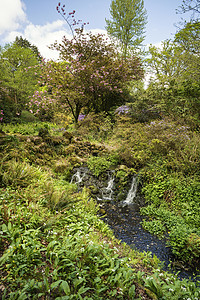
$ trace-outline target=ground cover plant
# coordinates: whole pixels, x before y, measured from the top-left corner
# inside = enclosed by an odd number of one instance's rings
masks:
[[[158,260],[145,253],[140,253],[134,250],[116,240],[109,228],[97,215],[99,205],[89,196],[89,192],[85,189],[77,194],[76,186],[63,179],[52,169],[34,164],[19,158],[15,160],[8,155],[1,166],[1,191],[0,236],[1,240],[0,247],[1,256],[0,261],[0,269],[2,281],[0,290],[2,299],[101,299],[150,299],[168,299],[172,296],[176,299],[192,297],[198,299],[199,291],[195,284],[187,280],[179,281],[176,276],[163,272],[160,268]],[[3,153],[12,151],[13,145],[10,150],[5,144],[1,148]],[[116,161],[116,156],[110,156],[110,161]],[[24,146],[27,140],[19,140]]]
[[[117,141],[121,141],[118,147],[118,153],[125,162],[135,168],[139,171],[139,177],[143,186],[143,192],[148,206],[140,211],[150,219],[143,221],[143,226],[152,233],[162,237],[167,234],[168,238],[168,242],[177,258],[182,261],[187,261],[192,264],[199,262],[200,253],[199,210],[200,212],[199,167],[199,133],[190,130],[190,128],[168,118],[160,120],[155,120],[144,124],[131,122],[131,116],[128,120],[126,115],[126,119],[119,120],[119,125],[115,128],[114,133],[115,137],[111,143],[116,146]],[[129,121],[129,126],[126,125]]]

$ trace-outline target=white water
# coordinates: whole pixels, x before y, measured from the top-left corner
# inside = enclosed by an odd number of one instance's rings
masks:
[[[107,187],[102,188],[101,191],[101,198],[97,197],[97,201],[98,200],[112,201],[113,194],[114,178],[115,180],[113,173],[109,173],[108,176],[108,178]],[[122,206],[124,206],[129,205],[134,203],[134,200],[136,196],[137,190],[137,178],[135,175],[132,180],[131,186],[129,191],[125,200],[121,202]],[[82,169],[82,173],[80,170],[76,170],[78,171],[72,176],[71,183],[74,183],[78,185],[81,184],[82,180],[86,174]]]
[[[85,172],[81,177],[81,172],[78,170],[72,177],[71,182],[69,183],[73,183],[80,184],[81,183],[85,175]]]
[[[137,177],[133,177],[131,187],[128,193],[126,198],[123,202],[124,205],[128,205],[134,203],[134,199],[135,199],[137,191]]]
[[[110,175],[109,173],[109,178],[107,187],[102,189],[102,200],[106,200],[110,201],[112,200],[113,188],[114,182],[114,178],[113,174]]]

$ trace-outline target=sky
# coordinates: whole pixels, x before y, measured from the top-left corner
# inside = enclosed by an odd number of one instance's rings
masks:
[[[64,35],[70,38],[70,31],[68,26],[56,9],[59,0],[0,0],[0,45],[3,46],[14,41],[16,36],[21,36],[26,39],[32,44],[36,45],[43,56],[49,59],[57,59],[59,54],[55,51],[51,50],[46,47],[56,41],[54,40],[61,41]],[[178,24],[182,17],[187,17],[176,13],[176,9],[181,5],[182,0],[144,0],[144,4],[147,11],[148,18],[148,22],[146,26],[146,37],[144,43],[145,45],[150,44],[158,45],[161,41],[172,38],[176,32]],[[81,19],[85,22],[90,24],[84,28],[89,31],[104,33],[106,24],[105,18],[110,19],[111,17],[109,11],[111,0],[61,0],[61,5],[65,3],[66,12],[76,11],[75,16],[76,20]]]

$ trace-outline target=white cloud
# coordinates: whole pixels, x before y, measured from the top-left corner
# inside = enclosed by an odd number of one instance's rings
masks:
[[[60,42],[65,35],[68,39],[72,39],[72,35],[67,32],[66,27],[66,23],[62,20],[58,20],[51,23],[48,23],[42,26],[43,25],[35,25],[31,23],[30,23],[25,27],[23,31],[12,31],[8,34],[6,36],[4,39],[5,44],[6,43],[12,42],[15,40],[16,36],[22,36],[22,37],[27,39],[30,43],[38,47],[39,50],[42,56],[47,59],[52,59],[56,60],[60,57],[58,51],[49,49],[48,47],[56,41]],[[106,34],[106,30],[97,29],[93,29],[90,31],[94,34],[100,33],[101,34]]]
[[[71,37],[64,28],[65,22],[60,20],[57,20],[52,23],[48,23],[43,26],[30,24],[26,27],[24,33],[24,37],[33,44],[37,46],[40,52],[45,58],[52,59],[57,59],[58,57],[58,53],[55,49],[54,51],[48,48],[51,44],[52,44],[57,40],[58,42],[62,40],[62,38],[64,35],[69,38],[71,38]]]
[[[54,59],[54,60],[58,59],[58,53],[56,50],[52,50],[47,47],[51,45],[52,44],[57,40],[59,42],[61,41],[63,36],[65,35],[66,37],[71,38],[71,34],[70,36],[65,29],[65,22],[61,20],[58,20],[51,23],[48,23],[42,26],[40,25],[35,25],[31,23],[30,23],[25,27],[24,31],[13,31],[8,34],[4,40],[4,42],[12,42],[15,40],[16,36],[22,36],[22,37],[27,39],[30,43],[38,47],[39,50],[43,57],[47,58],[48,59]]]
[[[4,34],[9,31],[18,29],[20,26],[22,24],[27,21],[25,10],[25,7],[21,0],[0,0],[0,35],[3,34]]]
[[[94,34],[102,34],[107,36],[107,31],[103,29],[91,29],[90,31]]]

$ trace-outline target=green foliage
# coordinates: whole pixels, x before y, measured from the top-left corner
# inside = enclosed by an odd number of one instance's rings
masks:
[[[41,61],[41,56],[38,49],[35,45],[31,45],[31,44],[27,39],[23,38],[22,37],[22,36],[19,37],[17,36],[14,43],[15,44],[18,46],[22,47],[23,48],[28,48],[32,50],[39,62]]]
[[[102,141],[104,141],[109,138],[112,133],[113,126],[113,122],[111,116],[107,115],[104,113],[100,113],[96,114],[93,112],[94,113],[90,113],[84,117],[84,119],[79,121],[78,124],[79,126],[77,132],[80,136],[85,138],[89,140]]]
[[[142,190],[146,200],[147,208],[142,208],[140,211],[150,218],[143,221],[143,227],[152,233],[162,237],[167,234],[169,243],[173,252],[179,259],[183,259],[192,263],[199,259],[199,241],[200,209],[199,202],[200,192],[199,177],[200,173],[199,156],[199,133],[192,132],[188,126],[182,125],[168,119],[156,120],[143,124],[135,123],[131,123],[131,115],[129,117],[118,119],[118,125],[114,130],[114,135],[110,141],[111,145],[116,148],[122,160],[129,164],[138,170],[140,169],[139,176],[143,186]]]
[[[149,56],[146,60],[149,67],[149,71],[153,74],[149,85],[146,91],[139,95],[138,105],[147,102],[150,108],[153,105],[164,114],[172,115],[175,117],[182,117],[190,125],[192,125],[197,128],[199,127],[199,100],[200,96],[199,89],[199,67],[200,63],[199,56],[199,37],[200,25],[198,21],[185,22],[184,27],[176,33],[174,41],[169,40],[163,41],[161,47],[149,46]]]
[[[143,228],[150,232],[151,234],[159,236],[161,238],[163,238],[164,235],[163,235],[166,230],[165,226],[163,224],[160,220],[155,220],[149,221],[143,220],[142,223]]]
[[[183,159],[187,160],[187,156],[183,154],[187,147],[192,147],[193,141],[197,146],[198,142],[194,135],[190,137],[190,132],[188,126],[182,126],[171,121],[167,119],[160,120],[156,120],[144,125],[138,123],[134,124],[130,124],[132,118],[128,118],[129,127],[125,121],[120,122],[120,117],[119,120],[119,126],[115,127],[114,132],[114,136],[112,137],[111,144],[116,146],[122,158],[129,163],[134,165],[136,168],[144,166],[150,159],[154,159],[154,157],[166,157],[169,155],[175,156],[182,161],[182,167],[188,167],[185,165],[183,166]],[[177,168],[176,167],[178,163],[173,162],[173,168]],[[197,160],[195,159],[196,163],[194,163],[198,166]],[[193,156],[197,157],[195,152]],[[192,160],[191,163],[192,166]]]
[[[110,167],[116,165],[117,161],[118,161],[118,157],[112,155],[108,157],[93,157],[95,156],[90,157],[87,161],[88,168],[91,170],[94,175],[98,177],[100,175],[106,171],[110,169]]]
[[[72,298],[77,297],[93,297],[93,299],[100,299],[105,296],[109,299],[121,299],[125,295],[133,296],[135,292],[133,284],[133,272],[127,265],[127,259],[121,259],[115,250],[111,249],[106,242],[102,243],[98,243],[98,235],[94,234],[93,229],[109,234],[109,228],[93,214],[97,211],[96,206],[91,199],[88,203],[88,194],[84,192],[77,197],[76,204],[66,210],[58,211],[53,214],[47,213],[44,209],[45,203],[39,205],[38,210],[33,209],[33,200],[27,200],[23,190],[15,191],[8,188],[6,190],[1,189],[1,204],[4,208],[0,215],[0,236],[3,241],[4,253],[0,260],[1,269],[7,272],[2,282],[5,287],[4,295],[7,297],[18,297],[23,295],[24,299],[36,296],[39,297],[43,296],[64,297],[66,294]],[[40,222],[36,223],[37,215],[40,216]],[[31,228],[31,224],[34,224],[34,228]],[[35,191],[39,197],[38,190]]]
[[[37,67],[38,61],[35,55],[31,49],[21,47],[14,43],[12,45],[8,45],[1,49],[0,56],[0,73],[2,73],[1,80],[1,88],[4,92],[4,96],[2,100],[1,106],[4,111],[6,121],[10,121],[20,115],[21,111],[24,107],[28,100],[28,97],[32,95],[37,85],[38,77],[37,73],[39,68]]]
[[[37,167],[31,166],[25,162],[19,162],[15,160],[12,160],[7,162],[4,166],[4,171],[2,179],[3,184],[13,186],[13,187],[17,187],[18,185],[23,186],[27,186],[34,183],[34,182],[39,180],[42,175],[42,172],[40,168],[35,168]]]
[[[29,112],[25,110],[24,109],[21,113],[20,117],[21,121],[25,123],[28,122],[36,122],[37,120],[37,119],[34,115]]]
[[[113,42],[108,42],[104,36],[100,34],[96,35],[89,33],[84,34],[78,30],[76,35],[71,41],[64,38],[61,44],[56,43],[51,47],[59,51],[63,63],[48,62],[43,67],[45,75],[44,79],[46,84],[50,86],[53,94],[60,96],[61,102],[66,104],[73,116],[76,123],[83,107],[87,113],[93,109],[96,113],[104,111],[108,112],[110,108],[114,106],[118,103],[120,104],[124,102],[123,96],[123,92],[126,92],[129,82],[133,80],[137,80],[143,77],[143,72],[139,58],[133,55],[124,62]]]
[[[136,252],[116,240],[108,226],[97,215],[99,207],[84,188],[82,192],[76,193],[76,187],[55,175],[50,167],[41,168],[37,166],[30,165],[22,160],[8,160],[10,148],[6,148],[0,175],[2,179],[0,191],[0,251],[2,255],[0,259],[1,293],[2,299],[37,299],[41,298],[68,299],[134,299],[147,294],[152,298],[181,299],[186,299],[194,297],[199,298],[199,289],[189,281],[179,281],[176,276],[168,274],[159,270],[153,270],[153,266],[158,266],[158,259],[148,254]],[[152,216],[156,213],[157,222],[153,221],[154,228],[161,230],[161,222],[167,229],[175,253],[184,253],[184,257],[188,257],[192,252],[198,259],[199,251],[199,238],[197,230],[191,228],[187,222],[184,223],[182,216],[178,216],[168,210],[159,208],[152,205],[146,208],[145,214]],[[109,166],[117,164],[119,158],[117,154],[112,154],[106,158],[100,157],[95,157],[98,168],[95,168],[95,161],[91,160],[93,169],[97,172]],[[196,201],[194,190],[199,188],[194,180],[191,197]],[[118,173],[118,177],[122,178],[124,173],[122,168]],[[63,164],[67,165],[67,159],[59,157]],[[50,166],[56,168],[55,162]],[[16,146],[12,141],[12,149]],[[138,273],[138,268],[144,270]],[[184,234],[180,233],[182,227]],[[21,126],[18,130],[23,131]],[[178,242],[182,248],[178,247]],[[191,193],[187,190],[188,195]]]
[[[41,128],[45,128],[48,129],[51,134],[58,134],[60,127],[53,123],[41,122],[37,121],[30,124],[25,123],[19,124],[20,123],[14,124],[4,124],[4,130],[7,134],[11,135],[16,134],[25,135],[29,135],[33,136],[34,135],[38,135],[39,131]],[[32,118],[34,118],[35,119],[33,115],[31,113]],[[28,112],[28,116],[29,118],[29,114]]]
[[[111,20],[106,20],[107,25],[106,28],[109,34],[114,37],[120,42],[124,56],[128,55],[128,48],[132,46],[136,47],[140,46],[144,38],[144,29],[147,22],[147,16],[146,11],[144,8],[144,1],[138,0],[112,0],[110,7]]]

